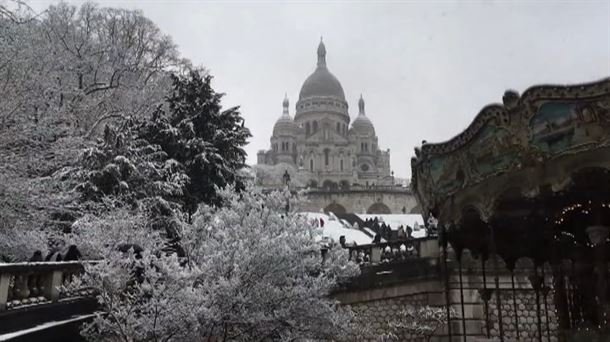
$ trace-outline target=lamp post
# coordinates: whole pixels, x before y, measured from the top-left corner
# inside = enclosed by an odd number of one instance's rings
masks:
[[[282,179],[283,177],[284,185],[286,185],[288,188],[289,186],[289,185],[291,178],[288,172],[288,170],[285,170],[285,174],[284,172]]]
[[[291,179],[289,174],[288,171],[289,170],[285,170],[283,177],[282,177],[287,190],[289,191],[289,184]],[[286,211],[286,215],[288,215],[290,208],[289,197],[287,197],[286,201],[286,205],[285,209]]]

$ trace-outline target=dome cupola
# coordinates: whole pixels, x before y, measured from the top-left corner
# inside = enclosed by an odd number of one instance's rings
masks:
[[[334,97],[341,100],[346,100],[342,86],[339,81],[328,69],[326,63],[326,47],[321,39],[317,51],[317,67],[313,73],[306,79],[302,86],[299,97],[299,101],[311,97]]]
[[[338,79],[328,70],[326,60],[326,48],[322,40],[321,40],[318,46],[317,53],[317,66],[314,72],[306,79],[301,88],[296,110],[296,116],[306,112],[322,111],[333,112],[347,116],[347,104],[342,86]]]
[[[357,117],[352,124],[352,131],[360,135],[373,136],[375,135],[375,131],[374,127],[372,123],[365,113],[365,104],[362,95],[361,95],[358,103],[359,107],[359,113]]]
[[[273,129],[273,136],[288,135],[295,135],[296,133],[297,126],[292,118],[289,113],[289,101],[286,94],[283,103],[283,111],[282,115],[276,122]]]

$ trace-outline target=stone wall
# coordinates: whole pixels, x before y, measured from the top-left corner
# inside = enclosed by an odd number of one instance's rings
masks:
[[[455,259],[448,263],[449,274],[450,302],[460,316],[452,320],[452,336],[463,336],[464,330],[468,341],[498,341],[500,334],[500,324],[502,324],[502,330],[505,341],[516,341],[518,331],[519,341],[538,341],[539,334],[538,327],[539,323],[543,341],[557,341],[558,331],[558,319],[555,313],[553,292],[551,288],[552,282],[551,271],[548,265],[544,268],[546,276],[543,283],[548,290],[545,297],[544,291],[539,291],[538,296],[532,285],[530,278],[535,274],[532,261],[523,259],[519,260],[512,276],[500,258],[489,258],[483,270],[480,259],[473,259],[467,251],[462,255],[462,275],[460,283],[459,264]],[[539,267],[538,274],[542,271]]]
[[[369,188],[371,189],[325,191],[327,190],[312,190],[307,193],[308,202],[303,205],[303,211],[309,211],[318,212],[332,204],[337,204],[344,208],[347,213],[367,213],[372,206],[377,203],[385,205],[392,214],[403,214],[403,208],[405,213],[413,213],[417,205],[415,198],[409,189],[389,189]]]
[[[443,299],[443,293],[441,290],[441,285],[438,281],[422,280],[416,280],[402,285],[386,287],[381,287],[373,289],[356,291],[345,292],[337,295],[336,298],[344,305],[352,309],[356,315],[360,325],[369,327],[373,335],[379,336],[390,331],[388,327],[389,322],[396,319],[401,311],[410,306],[415,307],[422,307],[428,305],[444,306]],[[412,342],[425,340],[420,336],[408,335],[403,333],[399,333],[399,340]],[[442,334],[444,329],[440,328],[437,334]]]
[[[466,341],[499,341],[501,323],[504,341],[516,341],[519,335],[519,341],[538,341],[540,334],[543,341],[558,342],[558,318],[555,311],[551,272],[547,264],[543,286],[550,291],[541,291],[537,294],[533,288],[530,280],[534,272],[531,261],[519,261],[512,278],[502,260],[496,259],[487,260],[483,269],[480,260],[471,258],[467,252],[462,256],[461,277],[459,264],[452,255],[447,265],[449,272],[444,273],[438,259],[430,257],[411,260],[403,263],[370,265],[363,267],[361,276],[353,280],[350,285],[334,295],[342,304],[350,307],[356,314],[358,319],[370,327],[375,334],[380,335],[388,332],[388,323],[402,310],[410,306],[419,307],[427,306],[445,307],[448,299],[453,312],[449,325],[440,327],[431,341],[464,341],[464,335]],[[421,338],[413,336],[400,336],[400,341],[420,341]],[[445,282],[450,285],[447,293]]]
[[[360,320],[372,328],[374,334],[379,335],[389,332],[388,323],[397,318],[401,311],[410,306],[415,307],[423,307],[434,301],[431,297],[441,297],[443,293],[414,293],[414,294],[391,298],[377,300],[373,301],[350,304],[346,305],[351,308]],[[400,341],[424,341],[424,337],[416,335],[412,335],[402,332],[396,333]],[[438,333],[443,332],[440,328]]]
[[[512,339],[517,339],[517,331],[522,341],[531,341],[536,340],[539,335],[538,328],[538,312],[535,291],[526,289],[520,289],[515,291],[516,296],[514,301],[512,290],[501,290],[501,299],[502,327],[505,338]],[[558,326],[557,317],[552,303],[553,293],[549,292],[546,299],[546,304],[542,295],[539,297],[540,309],[540,326],[543,341],[552,341],[556,342],[558,340],[556,334]],[[499,337],[500,326],[498,317],[499,315],[497,302],[493,300],[489,304],[489,313],[490,336],[495,338]],[[486,327],[481,333],[486,335]],[[547,326],[547,319],[549,323]]]

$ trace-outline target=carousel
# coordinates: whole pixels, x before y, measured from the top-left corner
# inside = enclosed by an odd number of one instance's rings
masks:
[[[461,334],[453,325],[453,334],[469,341],[462,284],[462,255],[466,252],[479,262],[483,280],[479,295],[485,306],[485,317],[481,334],[492,340],[575,341],[610,341],[610,275],[608,271],[610,220],[610,77],[593,83],[568,86],[534,86],[521,95],[511,90],[504,94],[502,103],[484,107],[466,130],[445,143],[424,143],[412,159],[412,187],[426,220],[431,217],[437,220],[445,264],[452,261],[457,263],[461,296],[462,327]],[[523,332],[527,315],[520,310],[514,276],[524,259],[531,266],[524,271],[535,300],[532,332]],[[486,281],[486,267],[493,258],[504,270],[487,273],[491,281]],[[488,310],[492,304],[499,308],[494,316]],[[503,273],[508,285],[499,285]],[[449,300],[449,276],[447,276],[447,304]],[[507,339],[509,328],[516,331]],[[551,325],[550,313],[557,323]],[[453,267],[446,266],[446,274]]]

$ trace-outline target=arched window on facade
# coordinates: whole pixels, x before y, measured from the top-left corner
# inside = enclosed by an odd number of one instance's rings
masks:
[[[329,157],[330,151],[329,149],[325,149],[324,152],[325,167],[326,166],[330,165],[329,164]]]
[[[314,163],[313,159],[310,159],[310,171],[313,171],[314,169]]]
[[[336,128],[337,133],[341,134],[341,124],[338,122],[337,121]]]
[[[343,171],[344,169],[344,163],[342,158],[340,161],[340,171]]]
[[[318,125],[317,121],[313,121],[313,132],[311,133],[316,133],[318,129]]]

